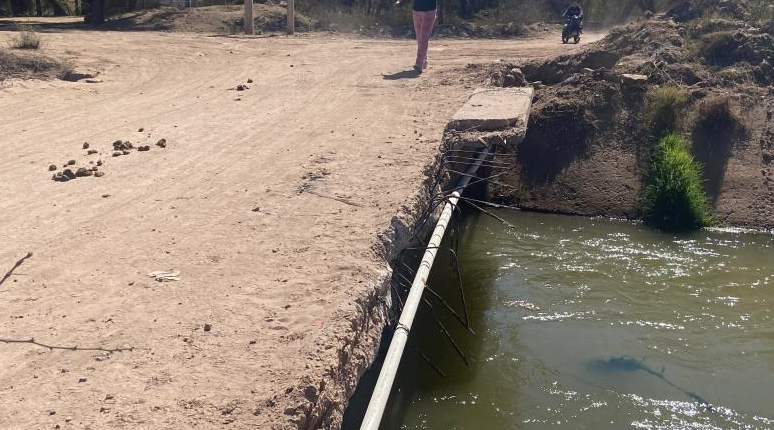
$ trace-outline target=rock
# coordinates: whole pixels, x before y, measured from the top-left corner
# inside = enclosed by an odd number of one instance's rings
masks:
[[[203,329],[206,333],[207,332],[211,331],[211,325],[207,323],[205,323],[203,327]]]
[[[163,148],[166,148],[167,144],[167,143],[166,139],[162,138],[156,144],[156,146]]]
[[[94,149],[91,149],[87,151],[88,156],[89,155],[92,155],[98,153],[98,150]]]
[[[71,166],[76,164],[76,161],[71,159],[71,161],[70,159],[67,163],[67,165],[70,165]]]
[[[100,197],[104,198],[108,198],[112,195],[108,194],[104,194]]]
[[[253,83],[253,79],[247,79],[247,82],[248,84]]]
[[[97,166],[102,166],[103,163],[102,160],[98,160],[96,163]]]
[[[249,343],[251,345],[253,345],[257,343],[257,341],[255,340],[250,340]]]
[[[48,170],[51,171],[55,171],[57,170],[57,166],[53,164],[51,164],[50,166],[49,164]]]
[[[89,144],[88,142],[84,142],[82,147],[84,148],[82,149],[88,149],[90,145]]]
[[[91,169],[92,171],[96,172],[100,169],[96,166],[93,166]]]
[[[122,152],[118,151],[116,151],[112,153],[113,158],[114,157],[117,157],[122,155]]]
[[[625,86],[633,88],[644,89],[648,82],[648,78],[646,75],[636,74],[621,74],[621,83]]]
[[[134,148],[133,144],[129,141],[125,141],[124,143],[123,141],[123,149],[127,150],[134,149]]]
[[[148,145],[144,146],[138,146],[137,149],[138,151],[143,152],[148,151],[150,150],[150,146],[146,146]]]
[[[241,85],[237,85],[236,90],[237,91],[246,91],[244,90],[248,89],[250,88],[245,85],[239,84]]]
[[[93,173],[90,169],[84,168],[83,167],[78,169],[77,170],[75,174],[76,177],[82,177],[91,176]]]
[[[144,128],[142,127],[138,129],[138,132],[142,133],[144,130]]]
[[[112,143],[113,147],[116,150],[122,149],[123,147],[123,142],[124,141],[118,140]]]
[[[56,413],[56,411],[52,410],[48,410],[47,413],[49,415],[55,415]]]
[[[126,149],[122,151],[123,156],[124,155],[126,155],[130,154],[130,151]]]
[[[62,173],[63,176],[68,178],[69,179],[74,179],[76,178],[76,174],[70,169],[64,169]]]
[[[517,68],[513,68],[505,75],[504,82],[504,87],[523,87],[527,85],[527,82],[521,69]]]
[[[764,153],[762,157],[763,163],[767,165],[772,163],[773,160],[774,162],[774,154],[768,153]]]
[[[78,381],[79,383],[83,383],[87,382],[87,378],[83,377],[80,377]]]
[[[105,396],[105,400],[112,400],[114,399],[114,395],[110,394],[108,394]]]
[[[594,70],[590,68],[582,68],[580,71],[581,73],[586,74],[593,74],[594,72]]]

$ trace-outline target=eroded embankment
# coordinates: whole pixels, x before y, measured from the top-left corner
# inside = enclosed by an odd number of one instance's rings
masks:
[[[338,360],[335,367],[325,369],[322,375],[311,373],[297,387],[285,393],[291,399],[282,399],[283,403],[299,405],[285,413],[297,417],[296,423],[299,429],[340,429],[348,401],[355,391],[360,379],[375,361],[384,330],[394,318],[391,296],[392,266],[398,259],[401,252],[414,240],[424,237],[432,226],[438,211],[438,196],[445,173],[442,168],[443,149],[438,154],[425,168],[425,179],[412,197],[392,219],[390,227],[378,235],[381,243],[373,249],[380,257],[380,278],[370,285],[356,286],[364,289],[355,304],[355,312],[349,313],[347,326],[331,328],[328,333],[335,341]],[[333,348],[330,342],[326,348]]]
[[[693,155],[703,166],[706,191],[718,220],[725,225],[773,228],[774,220],[770,215],[774,209],[774,92],[770,53],[766,48],[772,39],[771,26],[719,35],[704,28],[704,21],[683,23],[672,17],[662,15],[636,22],[615,30],[599,44],[578,55],[565,56],[539,63],[495,65],[492,76],[494,86],[508,86],[517,83],[510,70],[518,65],[537,89],[526,140],[518,146],[512,168],[502,172],[504,185],[490,187],[490,197],[494,200],[532,210],[582,215],[599,215],[638,219],[643,214],[641,201],[652,149],[656,140],[648,116],[653,93],[660,88],[672,87],[685,94],[685,104],[675,107],[679,112],[678,132],[689,139]],[[709,59],[704,56],[714,48],[705,38],[728,37],[728,55],[722,59]],[[740,29],[743,22],[729,19],[716,24]]]

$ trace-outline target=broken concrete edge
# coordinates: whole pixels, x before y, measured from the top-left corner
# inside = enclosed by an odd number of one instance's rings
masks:
[[[469,98],[453,116],[446,128],[462,131],[474,130],[479,131],[487,131],[504,130],[510,128],[524,129],[525,135],[535,89],[526,85],[525,87],[511,87],[507,88],[491,87],[479,88],[474,91]]]

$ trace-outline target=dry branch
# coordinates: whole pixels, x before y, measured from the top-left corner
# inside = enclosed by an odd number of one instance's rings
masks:
[[[0,279],[0,285],[2,285],[6,280],[12,276],[13,271],[23,264],[23,262],[27,259],[32,257],[33,253],[28,251],[27,255],[18,260],[10,270],[4,275],[2,279]]]

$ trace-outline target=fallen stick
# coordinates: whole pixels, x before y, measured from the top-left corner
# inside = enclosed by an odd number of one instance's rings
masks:
[[[32,257],[33,253],[28,251],[27,255],[18,260],[12,268],[4,275],[2,279],[0,279],[0,285],[2,285],[6,280],[12,276],[13,271],[23,264],[23,262],[27,259]]]
[[[15,343],[26,343],[54,350],[54,349],[76,351],[99,351],[112,353],[113,352],[133,351],[134,347],[124,348],[118,348],[110,349],[98,347],[87,347],[71,346],[73,347],[63,346],[49,345],[38,342],[33,338],[27,339],[10,339],[0,338],[0,342],[8,344]]]
[[[345,204],[358,207],[364,207],[363,205],[356,203],[350,201],[342,198],[331,196],[321,194],[311,190],[307,189],[303,191],[320,197],[338,201]]]

